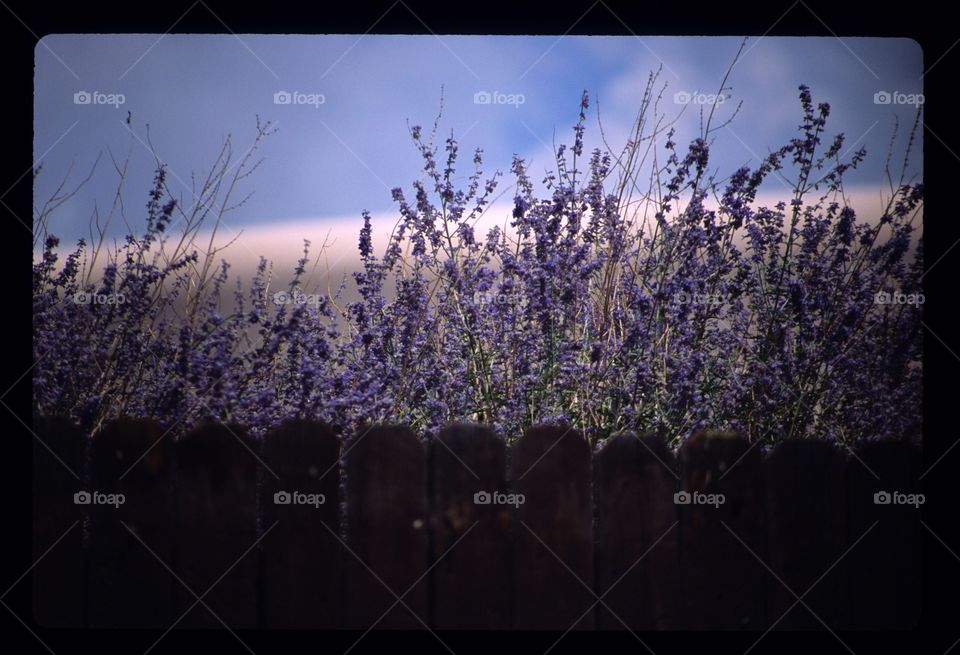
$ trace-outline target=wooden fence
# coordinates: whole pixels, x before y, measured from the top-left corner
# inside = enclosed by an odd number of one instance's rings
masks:
[[[675,455],[656,437],[617,436],[595,453],[578,433],[555,427],[532,428],[511,447],[479,425],[452,426],[427,445],[402,426],[377,426],[343,444],[323,424],[291,422],[258,441],[236,426],[208,425],[175,441],[151,420],[120,420],[89,440],[59,419],[37,419],[34,470],[34,606],[36,622],[49,627],[195,627],[353,629],[595,629],[630,630],[909,629],[918,622],[920,607],[920,514],[915,495],[919,492],[920,450],[905,443],[871,443],[847,453],[821,442],[793,440],[765,455],[736,435],[703,433],[693,436]]]

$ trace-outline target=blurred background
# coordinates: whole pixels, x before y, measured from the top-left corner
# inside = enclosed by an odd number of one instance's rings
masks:
[[[801,117],[797,86],[810,85],[814,101],[832,105],[826,137],[845,132],[847,157],[863,145],[869,156],[847,179],[847,197],[864,219],[879,210],[887,152],[902,154],[922,96],[923,55],[918,45],[909,39],[776,37],[748,40],[723,89],[721,83],[743,40],[730,37],[261,35],[170,35],[50,35],[37,44],[35,88],[35,220],[52,198],[60,198],[45,227],[69,250],[79,238],[96,239],[98,222],[107,241],[144,230],[148,194],[158,161],[167,166],[167,184],[184,210],[208,202],[214,212],[225,210],[215,242],[229,247],[217,254],[231,261],[233,274],[249,276],[261,255],[273,261],[278,271],[291,271],[308,238],[315,256],[327,241],[319,266],[336,278],[357,266],[357,240],[363,209],[374,215],[375,244],[383,244],[397,217],[390,189],[400,186],[412,198],[410,183],[421,177],[421,159],[410,137],[409,126],[421,125],[427,134],[442,109],[436,140],[442,157],[444,141],[450,134],[460,142],[459,178],[473,173],[472,151],[483,148],[485,173],[503,172],[494,203],[482,221],[501,225],[509,219],[513,193],[510,164],[514,154],[525,159],[534,182],[555,166],[552,150],[561,143],[571,144],[582,92],[590,94],[585,147],[622,148],[631,131],[650,74],[656,72],[660,128],[673,122],[679,151],[699,135],[712,108],[714,127],[733,121],[711,133],[711,167],[721,179],[743,164],[755,167],[766,154],[794,137]],[[230,160],[216,201],[200,191],[229,138]],[[786,186],[773,175],[762,188],[761,203],[789,199]],[[252,153],[258,122],[275,130]],[[920,136],[908,173],[921,177]],[[260,164],[226,195],[232,175]],[[126,182],[117,194],[121,170]]]

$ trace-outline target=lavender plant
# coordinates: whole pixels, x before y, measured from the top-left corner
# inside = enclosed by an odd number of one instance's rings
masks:
[[[844,200],[843,175],[865,159],[863,149],[843,158],[844,135],[826,138],[829,105],[814,103],[809,88],[799,87],[801,122],[796,137],[752,168],[742,167],[723,179],[709,172],[712,114],[684,152],[657,116],[658,91],[651,75],[631,138],[623,149],[583,149],[589,96],[583,95],[571,145],[556,148],[556,168],[537,186],[522,158],[512,161],[513,208],[506,224],[478,235],[475,224],[490,208],[501,174],[484,177],[482,151],[472,153],[472,170],[459,187],[460,152],[453,135],[437,143],[438,121],[427,135],[418,125],[409,131],[423,162],[423,176],[408,190],[392,190],[400,217],[383,253],[374,253],[371,217],[364,211],[358,246],[362,267],[337,290],[310,302],[274,303],[275,293],[302,294],[310,243],[284,289],[273,289],[271,267],[264,259],[246,290],[237,282],[230,311],[223,310],[229,282],[227,262],[211,269],[211,253],[184,248],[182,236],[171,256],[163,254],[177,202],[168,192],[160,166],[149,197],[145,235],[126,239],[96,282],[84,281],[85,242],[60,263],[50,236],[34,267],[34,383],[36,412],[68,415],[88,431],[121,414],[152,416],[182,430],[202,419],[237,421],[259,434],[288,417],[310,417],[327,421],[349,436],[368,421],[404,422],[430,436],[449,421],[481,421],[511,439],[536,422],[565,423],[597,440],[619,430],[657,431],[674,446],[698,428],[732,428],[762,443],[800,437],[839,441],[920,436],[921,384],[921,303],[885,302],[922,289],[922,246],[915,223],[922,210],[923,186],[904,177],[887,171],[891,194],[882,215],[863,221]],[[772,207],[758,206],[757,191],[773,175],[789,181],[791,192]],[[123,297],[123,303],[72,302],[78,297]],[[344,302],[348,284],[356,289],[356,301]]]

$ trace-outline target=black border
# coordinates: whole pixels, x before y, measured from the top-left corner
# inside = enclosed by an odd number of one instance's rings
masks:
[[[724,2],[651,3],[610,0],[541,5],[494,1],[440,6],[414,0],[329,5],[280,2],[246,6],[203,0],[181,0],[175,3],[85,2],[71,5],[0,0],[4,78],[3,191],[27,170],[32,159],[33,59],[38,38],[51,33],[162,33],[175,23],[177,33],[366,33],[410,33],[519,34],[625,34],[819,36],[881,36],[913,38],[922,46],[926,68],[937,62],[925,79],[925,242],[928,267],[960,239],[960,217],[946,206],[960,168],[960,147],[951,92],[960,58],[960,27],[946,11],[927,2],[896,3],[886,0],[855,6],[809,0],[733,6]],[[952,388],[942,383],[960,374],[960,344],[950,310],[955,300],[941,292],[960,256],[960,244],[925,278],[925,364],[924,467],[932,466],[960,437],[955,418],[944,420],[952,407]],[[923,543],[923,616],[918,628],[909,632],[841,634],[857,654],[890,651],[943,654],[954,645],[960,654],[956,593],[960,579],[960,560],[925,529]],[[30,286],[31,236],[1,204],[4,253],[1,259],[4,299],[15,308],[2,321],[7,337],[0,380],[1,395],[30,367],[31,309]],[[2,484],[6,545],[0,589],[1,595],[31,564],[29,533],[31,507],[28,476],[32,436],[0,405],[5,451]],[[30,577],[26,577],[3,600],[56,652],[142,652],[153,640],[147,632],[46,630],[32,624]],[[949,544],[956,543],[949,530],[956,512],[950,501],[958,496],[951,474],[960,464],[959,447],[948,454],[924,480],[924,522]],[[240,632],[255,652],[343,652],[360,633]],[[556,639],[555,633],[440,633],[457,654],[492,651],[542,652]],[[744,653],[758,633],[643,633],[643,639],[657,655],[705,647],[714,652]],[[828,633],[772,633],[753,652],[848,652]],[[628,633],[570,632],[551,653],[614,650],[646,651]],[[371,632],[353,652],[383,652],[396,649],[446,652],[429,633]],[[225,630],[204,632],[172,631],[153,652],[177,652],[184,647],[216,647],[231,652],[245,650]],[[19,653],[48,652],[10,612],[0,607],[1,645]],[[32,179],[25,174],[1,200],[20,216],[32,215]],[[1,399],[29,425],[31,391],[28,374]]]

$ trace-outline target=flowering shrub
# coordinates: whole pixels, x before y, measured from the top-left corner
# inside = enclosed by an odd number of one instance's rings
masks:
[[[583,96],[572,147],[558,147],[555,168],[538,192],[524,161],[515,157],[511,169],[516,188],[510,227],[477,234],[474,223],[489,208],[500,174],[484,179],[481,151],[472,154],[473,171],[461,187],[456,184],[460,155],[452,136],[438,149],[434,135],[414,126],[410,134],[422,157],[424,176],[408,190],[392,190],[401,217],[383,253],[373,252],[371,217],[365,212],[358,242],[363,268],[352,275],[358,299],[345,304],[342,292],[302,297],[309,244],[283,294],[296,302],[272,302],[271,267],[263,259],[247,290],[236,284],[232,309],[221,314],[228,283],[228,264],[197,278],[198,252],[166,256],[162,247],[176,204],[165,191],[165,170],[160,166],[147,206],[147,228],[142,238],[129,237],[94,283],[82,274],[86,243],[59,263],[51,236],[34,266],[34,387],[37,412],[67,414],[88,431],[121,414],[152,416],[180,429],[207,418],[240,422],[260,434],[289,416],[325,419],[348,435],[368,421],[405,422],[429,435],[450,421],[480,420],[511,439],[536,422],[566,422],[596,440],[621,429],[655,430],[676,445],[697,428],[734,428],[763,443],[797,437],[851,440],[920,435],[922,244],[912,242],[924,187],[899,179],[881,216],[862,221],[843,200],[843,174],[866,157],[863,149],[844,160],[842,134],[826,141],[827,104],[814,105],[809,89],[800,86],[801,123],[796,137],[752,168],[742,167],[721,180],[708,172],[710,127],[683,152],[669,133],[635,134],[622,152],[583,151],[588,95]],[[772,207],[757,205],[758,188],[772,174],[791,180],[792,192]],[[649,191],[637,192],[638,167],[649,158],[654,170]],[[656,105],[650,82],[641,114]]]

